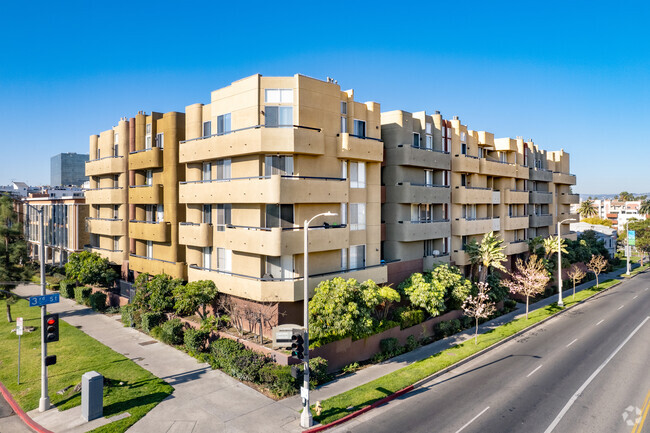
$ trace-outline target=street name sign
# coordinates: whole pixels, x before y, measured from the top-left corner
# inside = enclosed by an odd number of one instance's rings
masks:
[[[29,303],[30,307],[48,305],[46,304],[60,303],[60,297],[58,293],[54,294],[34,296],[29,298]]]

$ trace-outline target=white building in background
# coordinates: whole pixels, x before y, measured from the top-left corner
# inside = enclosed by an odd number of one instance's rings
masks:
[[[591,230],[595,232],[598,239],[603,241],[611,256],[615,254],[616,250],[617,236],[617,230],[614,228],[582,222],[570,223],[570,231],[578,233],[578,236],[589,230]]]

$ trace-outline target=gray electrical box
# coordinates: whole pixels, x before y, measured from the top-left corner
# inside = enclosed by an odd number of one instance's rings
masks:
[[[103,376],[95,371],[85,373],[82,377],[82,402],[81,400],[82,418],[86,421],[90,421],[103,416]]]

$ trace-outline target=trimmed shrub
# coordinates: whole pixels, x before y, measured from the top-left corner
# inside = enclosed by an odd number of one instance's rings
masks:
[[[161,329],[161,339],[164,343],[172,345],[178,345],[183,344],[184,332],[184,324],[177,318],[164,322],[160,327]]]
[[[437,324],[436,330],[436,334],[440,337],[439,338],[447,337],[454,334],[453,330],[454,328],[452,321],[442,321]]]
[[[405,310],[401,311],[399,316],[400,324],[401,329],[405,329],[416,325],[423,322],[425,317],[425,314],[423,310]]]
[[[74,296],[77,303],[85,305],[89,305],[89,299],[91,292],[92,294],[92,289],[88,287],[81,286],[75,288],[74,291],[75,296]]]
[[[141,318],[141,312],[135,308],[132,304],[128,304],[120,308],[121,316],[121,320],[124,325],[128,327],[139,327]]]
[[[310,382],[313,380],[318,385],[328,382],[330,380],[330,376],[327,371],[328,365],[328,361],[321,357],[309,358],[309,365],[311,374],[310,377]]]
[[[297,388],[297,384],[296,381],[291,374],[291,366],[281,366],[270,363],[261,368],[259,374],[260,382],[265,385],[266,385],[269,390],[278,397],[281,398],[294,394]]]
[[[404,346],[406,351],[409,352],[416,349],[418,346],[419,348],[419,343],[416,338],[412,335],[411,335],[407,337],[407,340],[405,346]]]
[[[391,337],[392,338],[382,339],[380,342],[380,348],[382,353],[385,354],[392,354],[397,352],[400,347],[399,342],[397,338]]]
[[[75,294],[74,290],[75,288],[75,284],[74,280],[66,279],[61,281],[60,286],[60,293],[62,297],[73,299],[71,298],[75,298]]]
[[[143,331],[150,333],[153,328],[162,324],[166,320],[166,316],[164,313],[152,312],[146,312],[141,314],[140,325]]]
[[[100,292],[94,292],[89,297],[89,304],[92,309],[96,311],[104,311],[107,306],[107,297],[106,293]]]
[[[195,353],[199,353],[205,350],[207,341],[211,331],[206,330],[190,328],[185,331],[184,338],[184,343],[187,349]]]
[[[259,377],[259,372],[264,365],[271,363],[271,359],[264,355],[249,349],[243,349],[239,356],[234,359],[232,363],[232,373],[233,377],[242,380],[258,383],[260,382]]]

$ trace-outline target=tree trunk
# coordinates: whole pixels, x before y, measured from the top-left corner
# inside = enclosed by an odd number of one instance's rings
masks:
[[[526,297],[526,320],[528,320],[529,301],[529,297],[527,295]]]
[[[475,336],[475,345],[477,345],[478,326],[478,317],[476,317]]]
[[[596,286],[597,290],[599,286],[598,278],[598,274],[595,274],[597,282]]]
[[[9,302],[7,300],[6,307],[7,319],[9,323],[13,322],[11,313],[10,306]]]
[[[483,265],[480,270],[479,278],[479,282],[484,283],[485,283],[486,280],[488,267]]]
[[[575,297],[575,280],[573,280],[573,300]]]

